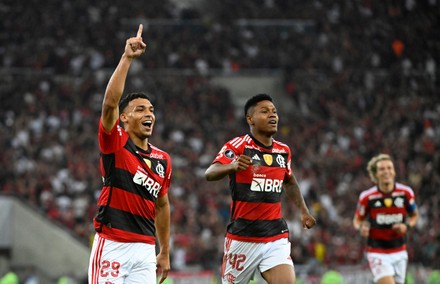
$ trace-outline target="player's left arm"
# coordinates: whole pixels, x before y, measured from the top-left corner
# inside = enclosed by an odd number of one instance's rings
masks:
[[[393,225],[393,229],[402,234],[404,234],[411,230],[414,226],[415,227],[419,218],[419,213],[416,204],[414,200],[414,196],[412,195],[410,196],[409,197],[409,201],[410,200],[406,206],[407,214],[406,220],[402,223],[398,223]]]
[[[290,199],[294,201],[295,205],[301,210],[301,220],[303,227],[309,229],[313,227],[316,223],[316,219],[311,215],[303,197],[298,183],[296,178],[294,174],[292,174],[289,180],[283,184],[285,192]]]
[[[156,202],[156,212],[155,225],[160,248],[159,254],[157,256],[157,265],[158,269],[162,272],[161,277],[159,283],[162,283],[167,277],[170,270],[170,250],[169,246],[170,238],[170,207],[169,203],[168,194],[166,194],[159,197]]]
[[[406,208],[408,215],[407,219],[406,220],[407,229],[410,229],[416,226],[419,216],[418,208],[417,207],[415,200],[414,194],[411,190],[411,194],[409,195],[408,200],[409,200],[407,205]]]
[[[406,224],[409,228],[407,229],[410,229],[416,226],[419,217],[419,213],[417,208],[415,208],[413,212],[409,213],[407,219]]]
[[[415,227],[419,217],[419,213],[417,209],[417,208],[412,212],[408,213],[408,215],[405,222],[403,223],[399,223],[393,224],[393,229],[399,233],[404,234],[411,230],[411,229]]]
[[[405,226],[406,231],[403,233],[407,232],[416,226],[417,222],[419,219],[419,212],[413,198],[412,200],[408,205],[406,208],[407,212],[408,212],[408,216],[406,217]]]

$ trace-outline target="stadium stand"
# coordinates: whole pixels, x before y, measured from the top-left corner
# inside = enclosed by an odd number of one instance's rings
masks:
[[[440,3],[434,0],[409,1],[301,1],[297,0],[211,1],[209,5],[181,7],[170,1],[114,1],[107,3],[81,1],[5,1],[0,4],[0,145],[0,193],[18,197],[89,246],[92,230],[91,221],[95,213],[95,202],[100,186],[96,134],[102,96],[109,73],[116,64],[123,47],[121,43],[141,21],[145,27],[144,38],[149,46],[145,58],[134,65],[126,90],[146,90],[155,96],[158,120],[152,142],[171,153],[174,164],[174,180],[170,192],[172,207],[172,267],[176,272],[211,271],[217,275],[221,258],[225,225],[228,219],[229,195],[225,183],[206,184],[202,174],[224,141],[247,129],[236,109],[237,94],[229,86],[214,83],[221,77],[266,76],[280,83],[272,89],[281,100],[281,123],[277,137],[292,146],[295,163],[294,168],[301,183],[304,196],[318,218],[318,224],[313,230],[305,232],[300,229],[297,212],[286,203],[284,209],[291,229],[292,253],[300,278],[306,283],[317,283],[325,271],[337,267],[342,274],[359,284],[346,267],[356,266],[361,273],[366,271],[361,241],[350,224],[359,192],[371,185],[365,169],[367,159],[379,152],[386,152],[395,157],[399,180],[412,186],[416,193],[421,219],[409,239],[411,271],[416,279],[427,279],[430,269],[440,269],[440,197],[437,193],[440,183],[440,101],[439,88],[440,36],[438,32]],[[250,87],[244,97],[263,91]]]

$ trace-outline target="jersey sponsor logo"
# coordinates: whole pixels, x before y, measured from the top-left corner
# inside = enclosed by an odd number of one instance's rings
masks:
[[[382,194],[372,194],[368,196],[368,199],[371,200],[375,199],[382,198]]]
[[[252,160],[256,160],[260,161],[261,160],[258,155],[259,154],[255,154],[252,158]]]
[[[386,207],[391,207],[393,202],[394,201],[390,198],[386,198],[385,200],[384,198],[384,203]]]
[[[156,159],[163,160],[164,158],[163,154],[153,153],[151,153],[149,157],[153,159]]]
[[[257,150],[261,152],[261,151],[260,147],[259,147],[252,145],[245,145],[245,148],[248,149],[253,149]]]
[[[272,148],[272,153],[286,153],[286,150],[282,148],[280,149],[274,148],[273,150]]]
[[[272,155],[266,154],[265,155],[264,153],[263,158],[265,162],[268,166],[272,165],[273,161],[273,159]]]
[[[162,186],[151,178],[147,176],[143,171],[138,170],[135,175],[134,174],[133,181],[134,183],[145,187],[149,193],[153,195],[156,199]]]
[[[396,214],[379,214],[376,216],[376,220],[377,224],[382,225],[388,225],[398,223],[402,223],[403,221],[403,215],[400,213]]]
[[[282,188],[283,181],[281,180],[276,179],[256,178],[254,177],[251,184],[250,189],[251,191],[260,192],[281,192]]]

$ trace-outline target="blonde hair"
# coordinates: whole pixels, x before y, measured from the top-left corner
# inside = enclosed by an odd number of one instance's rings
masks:
[[[378,181],[377,176],[376,178],[377,170],[377,164],[379,161],[388,160],[392,162],[394,162],[393,161],[390,155],[382,153],[376,156],[375,156],[368,162],[367,169],[368,172],[371,180],[375,183],[379,182]]]

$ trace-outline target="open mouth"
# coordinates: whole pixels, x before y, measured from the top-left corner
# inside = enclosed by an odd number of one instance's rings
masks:
[[[277,125],[277,121],[275,120],[271,120],[270,119],[269,124],[273,125]]]
[[[151,127],[152,125],[152,121],[151,120],[147,120],[147,121],[142,122],[142,125],[146,127]]]

